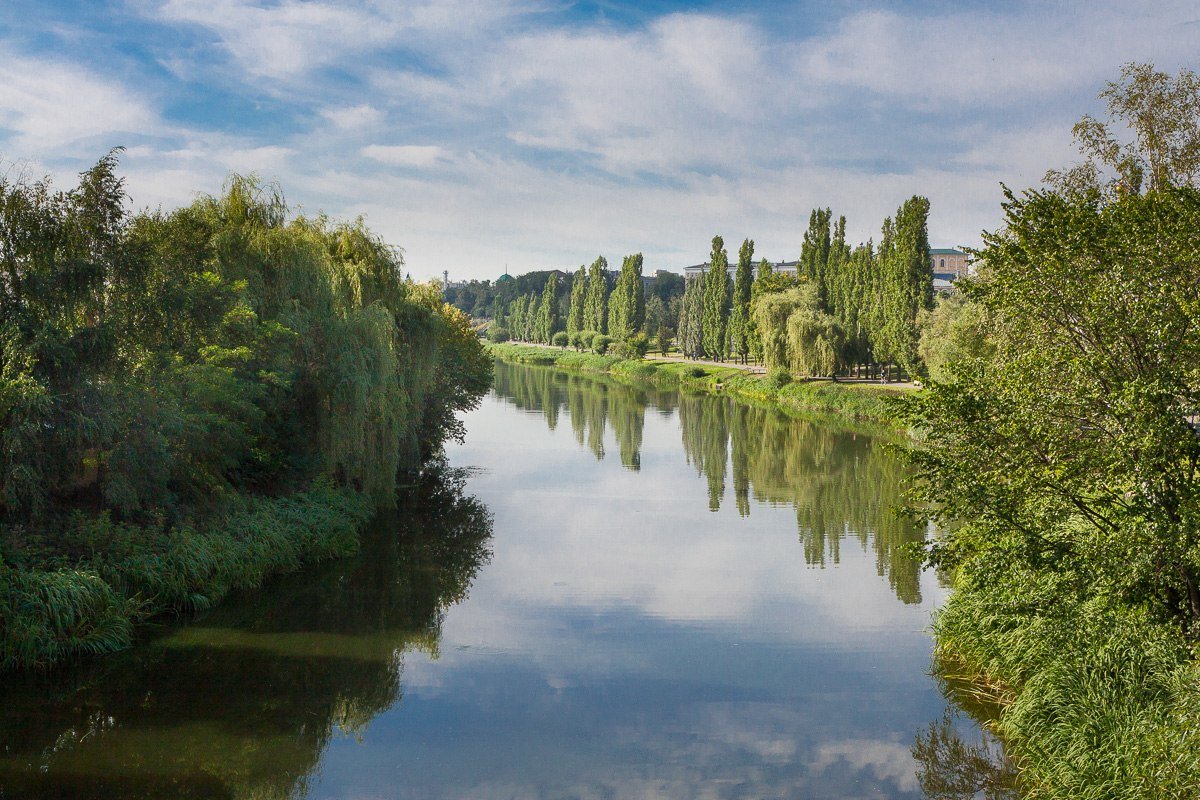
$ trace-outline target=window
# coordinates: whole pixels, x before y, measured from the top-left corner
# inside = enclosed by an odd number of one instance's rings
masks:
[[[945,266],[945,259],[940,259],[939,268],[944,270]]]

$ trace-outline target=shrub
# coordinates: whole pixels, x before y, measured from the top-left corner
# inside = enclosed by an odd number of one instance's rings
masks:
[[[612,342],[611,336],[603,335],[597,335],[592,341],[592,347],[595,353],[601,355],[606,354]]]
[[[649,349],[649,339],[643,334],[638,334],[617,344],[615,348],[615,353],[619,356],[626,359],[639,359],[644,357]]]
[[[568,334],[562,330],[553,334],[551,341],[551,344],[562,348],[566,348],[568,344]]]
[[[584,330],[579,332],[580,350],[588,350],[592,349],[595,339],[598,335],[596,331],[590,330]]]
[[[786,369],[780,368],[776,368],[769,371],[764,380],[765,384],[772,389],[778,390],[792,382],[792,376]]]
[[[708,374],[703,367],[698,366],[694,366],[684,371],[684,376],[692,378],[700,378],[704,377]]]
[[[510,334],[507,328],[501,324],[493,322],[487,327],[487,337],[489,341],[496,343],[507,342],[510,338]]]

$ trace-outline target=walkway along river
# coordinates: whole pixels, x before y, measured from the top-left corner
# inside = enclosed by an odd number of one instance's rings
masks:
[[[358,557],[283,578],[118,657],[46,676],[12,679],[0,692],[0,797],[377,798],[965,798],[984,788],[1006,798],[1010,770],[996,744],[948,705],[930,671],[929,617],[946,590],[905,553],[922,532],[891,514],[905,473],[878,441],[717,397],[644,390],[551,369],[499,364],[494,392],[466,420],[468,441],[449,450],[447,469],[426,479],[403,508],[376,521]]]

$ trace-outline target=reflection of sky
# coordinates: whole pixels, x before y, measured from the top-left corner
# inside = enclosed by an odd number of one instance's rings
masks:
[[[437,661],[412,652],[405,657],[404,702],[373,720],[362,741],[340,740],[329,748],[312,794],[319,797],[623,798],[660,797],[905,797],[919,794],[910,749],[915,732],[940,717],[945,704],[926,672],[929,665],[928,613],[945,595],[932,576],[922,576],[922,605],[903,605],[877,571],[875,556],[848,539],[839,564],[816,570],[805,563],[793,509],[756,503],[744,519],[730,501],[709,512],[707,483],[686,463],[676,416],[646,413],[640,472],[621,468],[611,425],[603,461],[576,443],[565,411],[552,432],[540,412],[523,412],[492,397],[467,419],[469,439],[450,453],[453,463],[480,468],[468,486],[495,514],[493,561],[478,576],[467,600],[447,612]]]

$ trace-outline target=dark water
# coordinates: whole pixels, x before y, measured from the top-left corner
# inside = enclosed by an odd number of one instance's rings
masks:
[[[950,708],[930,670],[929,616],[946,591],[905,554],[923,533],[892,515],[905,472],[878,441],[719,398],[641,390],[539,368],[498,365],[495,391],[467,420],[468,442],[449,451],[452,468],[421,483],[410,503],[374,524],[358,557],[277,580],[127,654],[44,678],[9,678],[0,695],[0,798],[48,797],[361,798],[953,798],[1010,796],[1006,764],[970,720]]]

